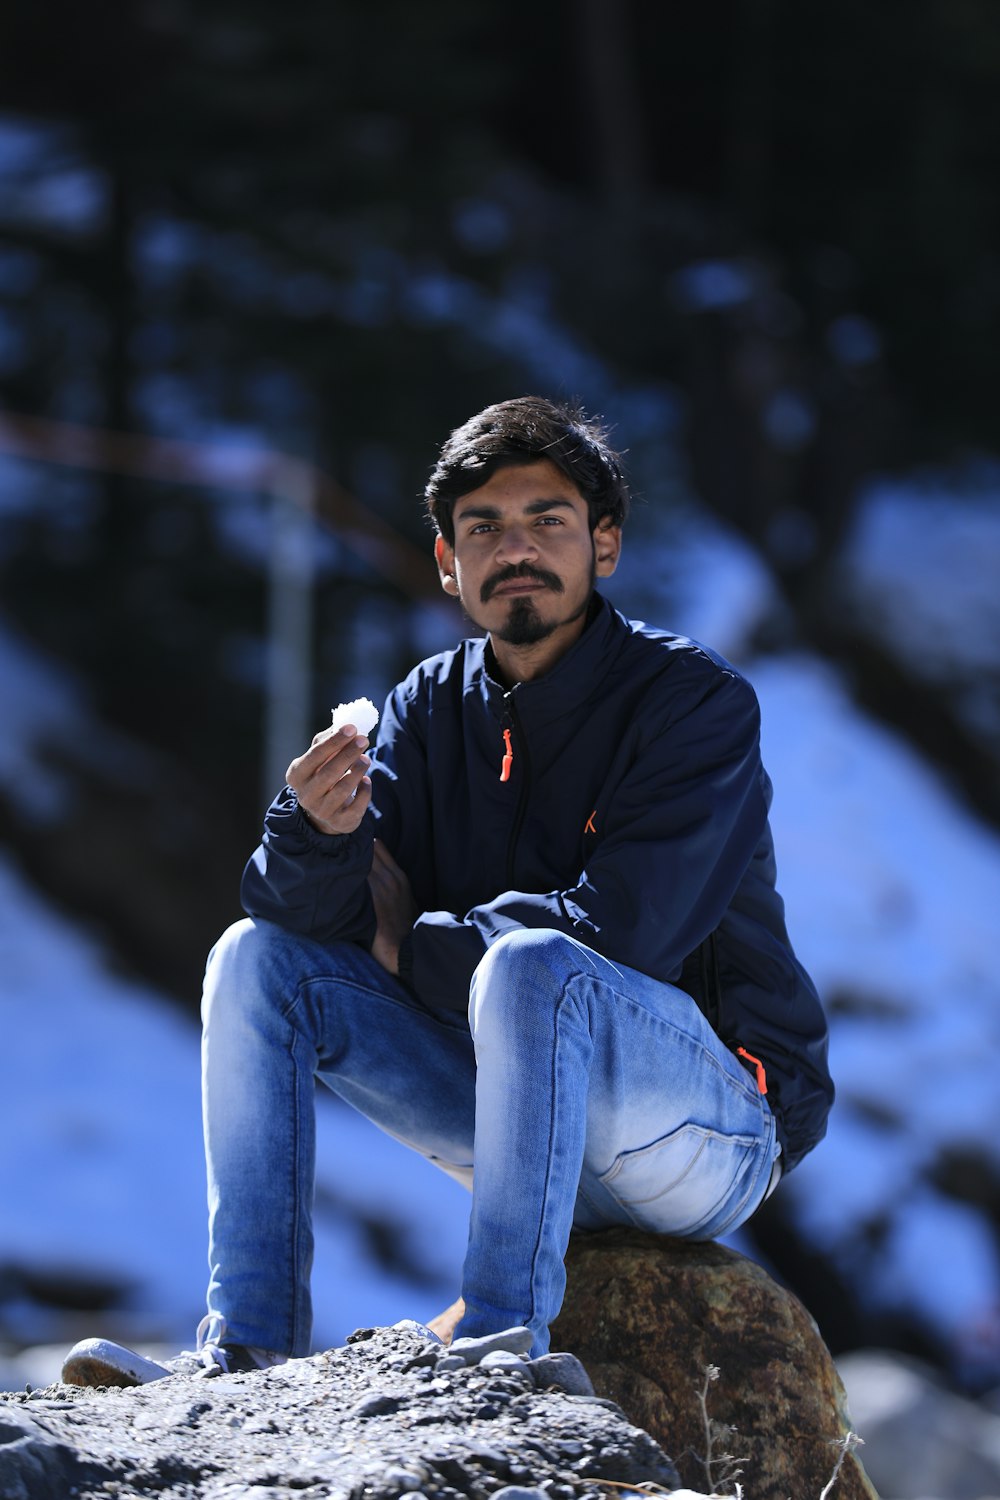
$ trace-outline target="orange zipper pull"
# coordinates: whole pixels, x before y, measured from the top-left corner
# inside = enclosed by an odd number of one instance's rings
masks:
[[[501,782],[506,782],[509,780],[513,763],[513,750],[511,740],[511,732],[509,728],[503,729],[503,738],[505,743],[506,749],[502,759],[500,778]]]
[[[765,1067],[760,1060],[752,1055],[743,1047],[737,1047],[736,1054],[755,1066],[758,1090],[761,1095],[767,1095],[767,1085]]]

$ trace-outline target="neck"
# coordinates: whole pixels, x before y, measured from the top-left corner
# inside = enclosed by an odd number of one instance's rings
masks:
[[[589,607],[541,641],[525,646],[515,646],[498,638],[491,633],[489,639],[500,682],[507,688],[543,677],[555,666],[582,634],[590,617]]]

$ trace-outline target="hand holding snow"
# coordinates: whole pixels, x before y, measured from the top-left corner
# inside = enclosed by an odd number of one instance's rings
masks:
[[[348,724],[354,724],[359,734],[369,736],[379,721],[379,713],[373,702],[367,698],[360,698],[347,703],[341,703],[332,712],[332,729],[336,731]]]

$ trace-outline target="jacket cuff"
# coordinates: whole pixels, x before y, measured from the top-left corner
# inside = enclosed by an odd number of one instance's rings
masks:
[[[264,825],[273,834],[288,834],[297,839],[307,848],[329,857],[342,857],[370,842],[367,820],[363,819],[358,828],[349,833],[328,834],[317,828],[311,821],[299,805],[294,791],[286,787],[284,794],[273,803]]]

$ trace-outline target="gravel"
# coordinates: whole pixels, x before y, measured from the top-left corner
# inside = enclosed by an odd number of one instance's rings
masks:
[[[670,1491],[679,1484],[673,1465],[649,1435],[632,1426],[618,1407],[593,1395],[583,1367],[571,1355],[530,1362],[496,1340],[478,1353],[484,1363],[466,1363],[477,1352],[466,1348],[453,1354],[422,1326],[409,1322],[393,1328],[359,1330],[344,1347],[266,1371],[204,1379],[186,1375],[127,1389],[90,1389],[56,1385],[26,1393],[0,1393],[0,1495],[5,1500],[105,1500],[112,1496],[186,1500],[410,1500],[607,1500],[602,1479],[624,1485],[651,1483]]]

